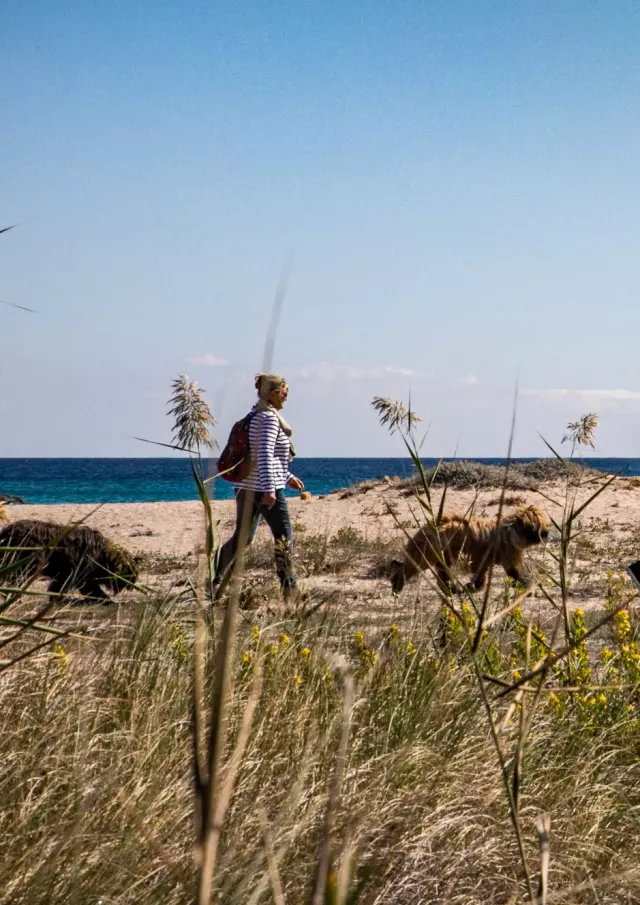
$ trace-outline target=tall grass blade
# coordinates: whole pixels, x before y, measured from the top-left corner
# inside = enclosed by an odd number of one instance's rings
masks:
[[[271,316],[266,336],[262,370],[266,373],[270,372],[272,368],[276,335],[293,265],[293,256],[289,256],[284,262],[274,299],[272,309]]]

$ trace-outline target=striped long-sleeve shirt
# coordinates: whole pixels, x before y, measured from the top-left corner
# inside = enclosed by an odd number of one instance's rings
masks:
[[[236,486],[264,493],[272,493],[285,487],[291,476],[289,471],[290,449],[290,440],[281,427],[280,422],[275,412],[267,411],[255,412],[251,421],[249,431],[249,442],[253,467],[247,478],[236,484]]]

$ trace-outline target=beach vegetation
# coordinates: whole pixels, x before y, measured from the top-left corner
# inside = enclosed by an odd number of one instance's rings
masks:
[[[188,580],[179,593],[131,591],[126,603],[110,608],[40,612],[37,587],[11,591],[11,571],[0,572],[2,629],[0,771],[0,899],[14,903],[225,903],[409,905],[420,902],[484,905],[489,902],[628,903],[640,898],[639,856],[640,626],[635,608],[636,596],[618,561],[607,570],[604,606],[596,610],[574,605],[586,576],[579,556],[599,555],[612,538],[599,526],[596,546],[587,548],[580,516],[613,481],[558,457],[564,495],[553,503],[554,538],[537,565],[535,595],[493,574],[486,591],[443,596],[427,573],[423,584],[354,613],[344,586],[327,607],[314,591],[297,611],[283,612],[274,582],[260,574],[260,549],[233,581],[224,608],[207,605],[207,550],[216,546],[215,523],[205,515],[201,551],[190,559]],[[340,577],[389,552],[354,526],[346,525],[332,535],[296,531],[299,558],[318,573]],[[389,416],[382,422],[405,443],[416,469],[413,503],[420,520],[436,522],[447,500],[442,468],[423,470],[411,421]],[[498,518],[509,503],[509,464],[494,502]]]

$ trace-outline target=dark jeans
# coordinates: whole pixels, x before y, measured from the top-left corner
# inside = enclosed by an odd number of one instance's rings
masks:
[[[287,502],[284,489],[276,490],[276,502],[270,509],[262,505],[263,494],[238,488],[235,492],[236,506],[236,525],[234,533],[221,548],[219,556],[214,584],[218,585],[232,565],[236,555],[243,517],[248,519],[247,545],[251,544],[261,518],[268,524],[275,542],[275,561],[277,574],[282,588],[296,588],[296,581],[292,566],[293,534]]]

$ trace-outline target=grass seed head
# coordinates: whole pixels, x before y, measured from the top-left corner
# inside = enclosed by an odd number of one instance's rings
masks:
[[[168,414],[173,416],[174,422],[172,433],[175,444],[193,451],[199,450],[201,447],[212,448],[214,443],[210,430],[216,423],[210,408],[203,395],[205,390],[199,387],[196,381],[189,381],[188,375],[180,375],[172,384],[172,395],[169,401],[169,406]]]

